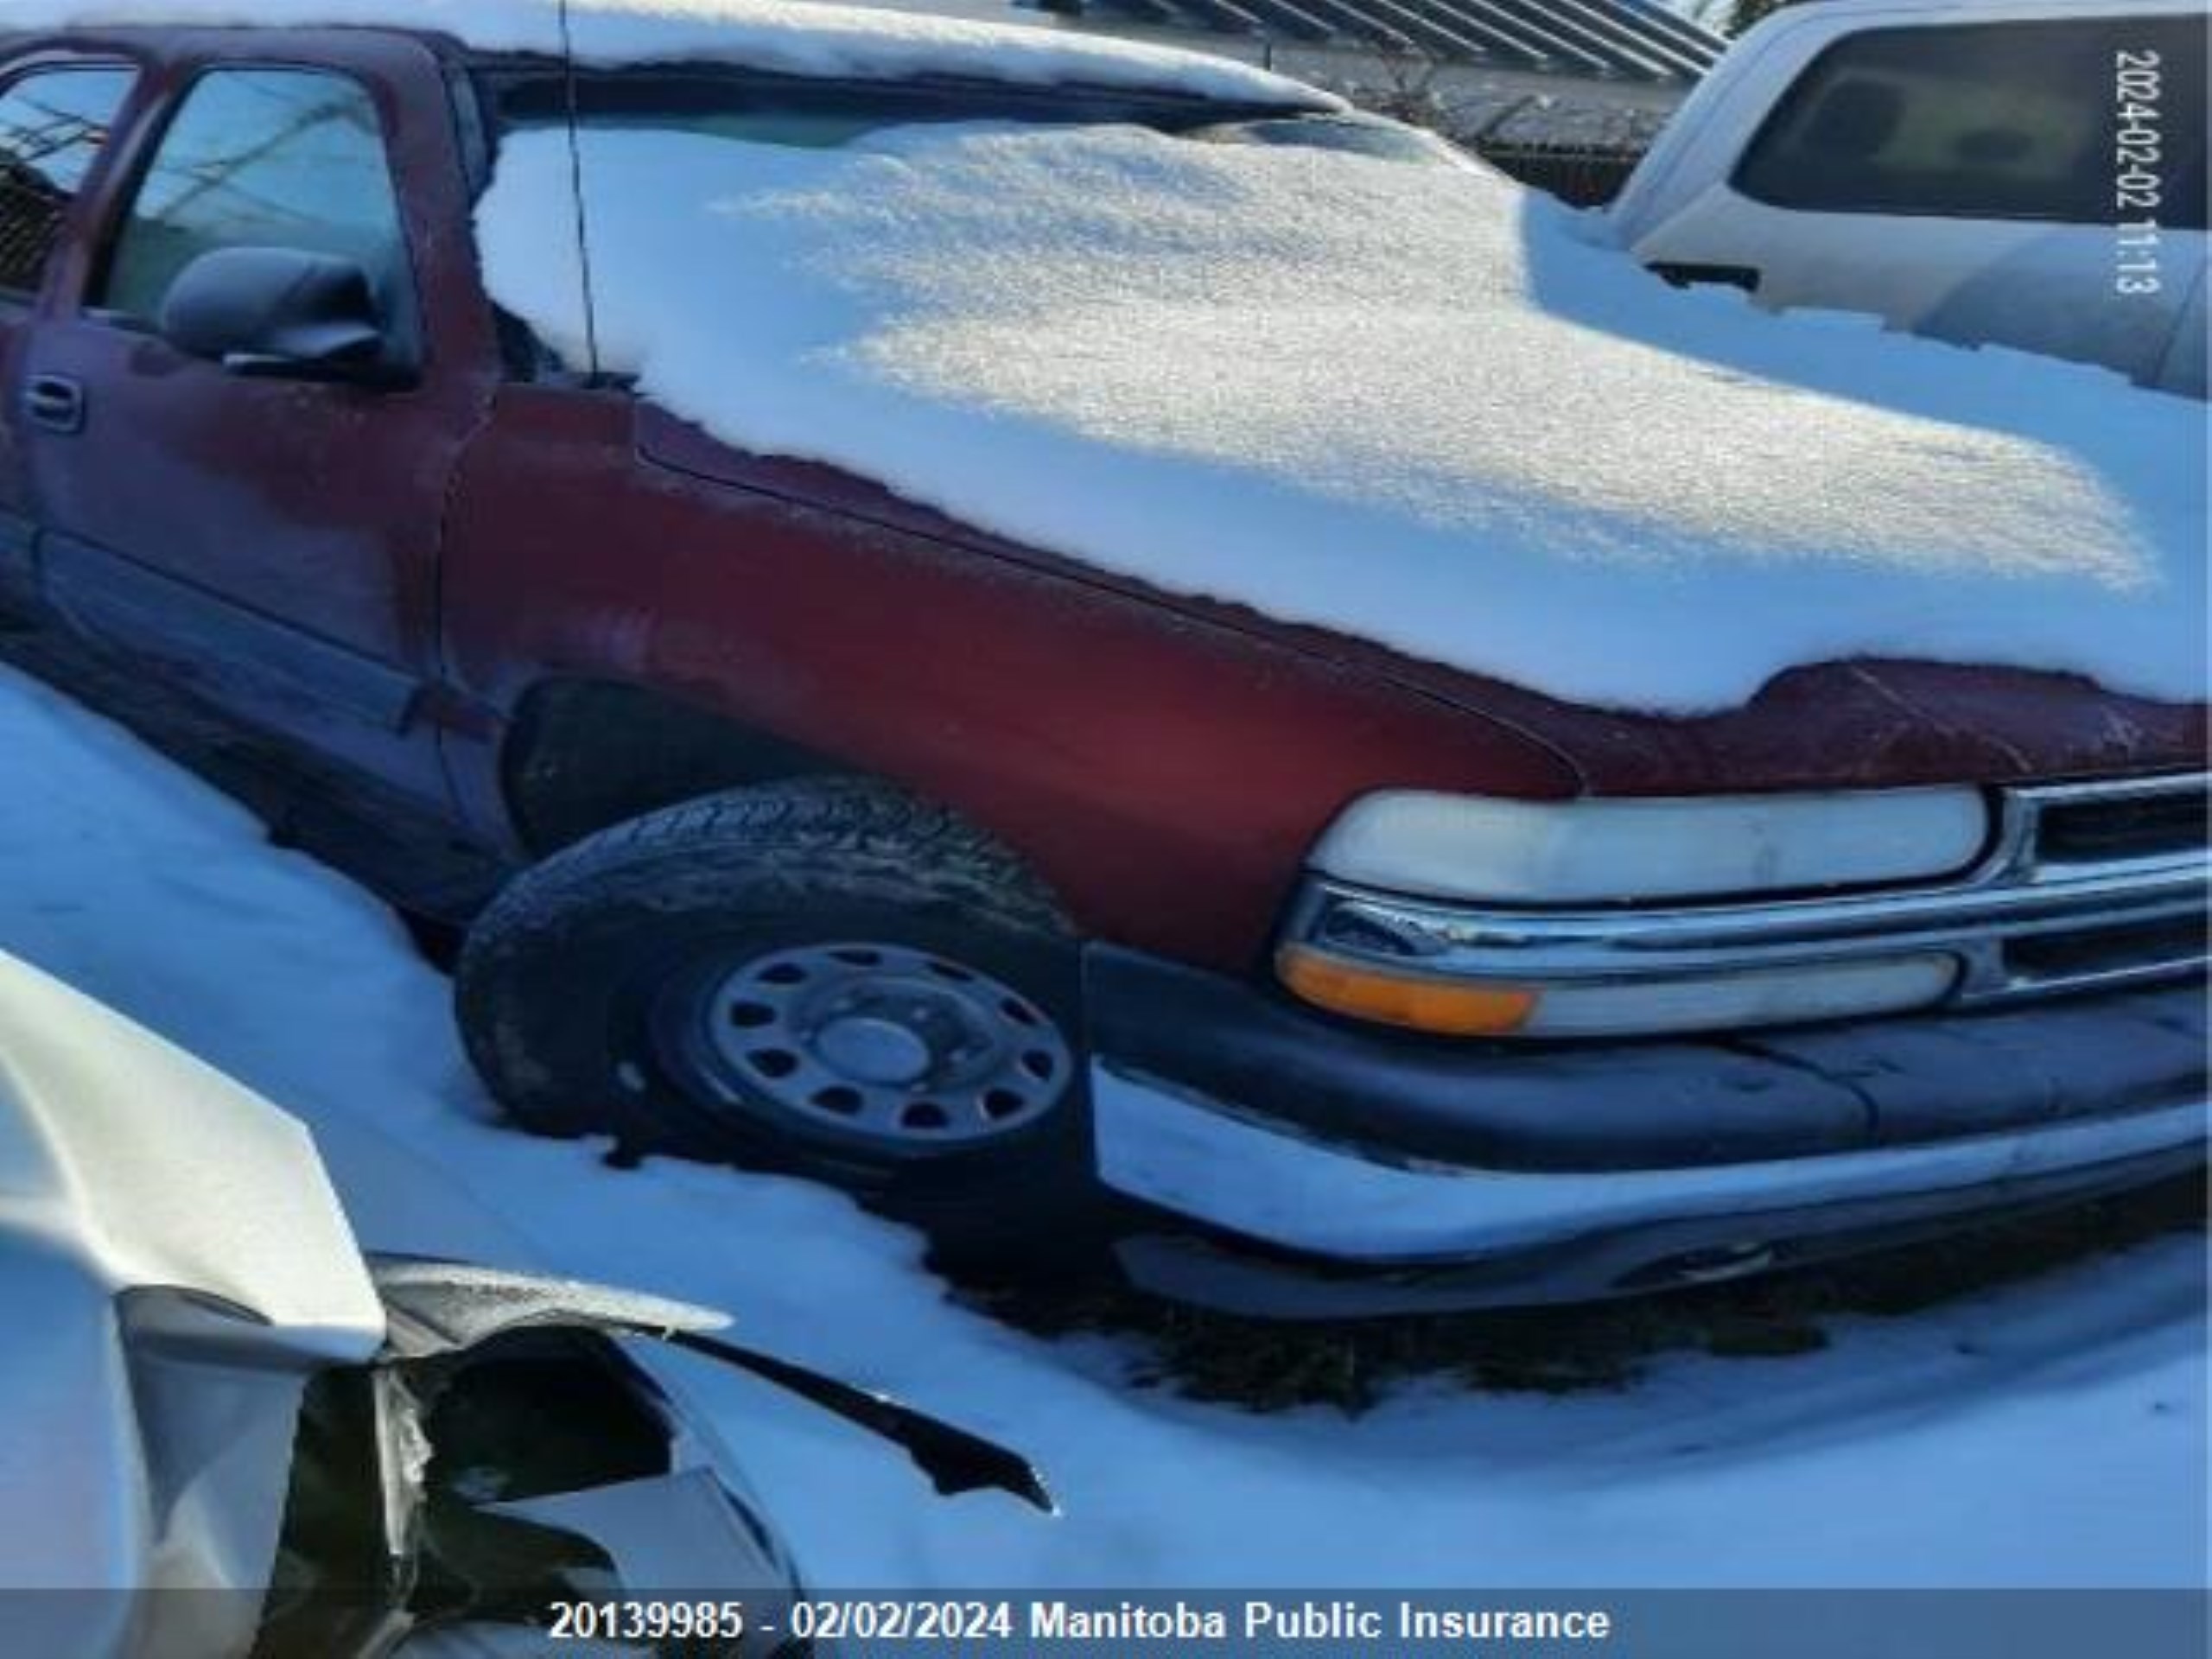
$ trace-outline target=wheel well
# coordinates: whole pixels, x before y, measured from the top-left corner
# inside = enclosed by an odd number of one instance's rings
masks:
[[[825,756],[661,694],[619,683],[563,680],[537,687],[524,701],[502,759],[503,780],[510,812],[532,855],[543,857],[605,828],[671,805],[731,788],[844,770]]]

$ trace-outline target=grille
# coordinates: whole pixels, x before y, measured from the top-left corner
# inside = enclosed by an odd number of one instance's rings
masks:
[[[2026,789],[2013,793],[2006,815],[2014,832],[2004,880],[2025,882],[2031,892],[2082,896],[2070,926],[2031,916],[2018,931],[2006,930],[1967,953],[1961,1000],[1989,1000],[2145,982],[2202,970],[2209,954],[2204,882],[2212,816],[2212,777],[2195,774]]]
[[[2212,839],[2212,795],[2202,779],[2186,779],[2144,792],[2073,799],[2044,804],[2038,817],[2037,859],[2044,863],[2082,863],[2177,856],[2204,850]]]
[[[2011,940],[2004,947],[2004,964],[2015,987],[2094,982],[2114,974],[2141,976],[2158,972],[2183,972],[2202,963],[2207,950],[2208,925],[2201,918],[2184,918],[2050,935],[2029,936]]]

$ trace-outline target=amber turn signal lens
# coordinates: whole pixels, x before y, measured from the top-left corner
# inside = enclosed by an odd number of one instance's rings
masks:
[[[1501,1035],[1518,1031],[1534,1014],[1539,998],[1535,992],[1507,987],[1474,986],[1389,974],[1340,962],[1303,946],[1289,945],[1279,951],[1276,968],[1283,982],[1294,994],[1314,1006],[1352,1018],[1437,1034],[1457,1036]]]

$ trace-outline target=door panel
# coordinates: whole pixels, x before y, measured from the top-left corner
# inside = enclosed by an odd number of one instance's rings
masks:
[[[2160,365],[2158,384],[2164,390],[2203,399],[2208,394],[2208,371],[2212,371],[2212,363],[2208,363],[2208,281],[2212,273],[2208,268],[2207,249],[2200,242],[2186,301]]]
[[[43,382],[82,388],[81,430],[22,423],[26,460],[46,540],[46,585],[51,602],[78,628],[264,730],[429,800],[448,795],[435,732],[421,717],[422,694],[436,677],[435,592],[447,490],[460,455],[489,404],[497,363],[467,314],[480,302],[454,220],[466,211],[444,80],[429,52],[407,41],[360,39],[301,69],[243,63],[187,66],[168,77],[169,113],[76,303],[41,325],[21,366],[24,391]],[[240,246],[286,248],[354,260],[371,276],[392,368],[415,372],[403,389],[244,375],[173,348],[157,331],[168,287],[200,256]]]
[[[1737,266],[1756,273],[1758,302],[1772,309],[1827,309],[1876,314],[1901,328],[1961,344],[1993,343],[2113,367],[2139,379],[2153,380],[2177,327],[2183,298],[2203,257],[2202,233],[2171,234],[2164,255],[2177,278],[2152,295],[2123,296],[2115,290],[2113,230],[2101,226],[1792,212],[1751,201],[1726,186],[1717,186],[1636,249],[1644,264]]]
[[[301,728],[345,722],[371,733],[401,734],[407,728],[420,684],[413,676],[378,659],[338,647],[293,626],[271,620],[92,543],[59,534],[47,537],[43,548],[45,594],[51,607],[82,632],[128,648],[142,659],[227,707],[290,711]]]
[[[423,674],[420,575],[435,556],[445,483],[467,429],[465,414],[429,391],[388,394],[349,387],[241,379],[137,332],[82,318],[41,329],[29,372],[76,381],[86,390],[82,433],[34,435],[41,515],[59,537],[94,547],[277,626],[420,678]]]

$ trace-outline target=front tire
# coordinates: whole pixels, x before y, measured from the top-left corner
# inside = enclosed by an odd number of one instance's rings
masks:
[[[1086,1246],[1101,1204],[1090,1159],[1077,944],[1052,899],[1003,848],[950,814],[889,788],[856,779],[805,779],[719,795],[614,826],[518,877],[471,929],[456,975],[459,1021],[472,1058],[496,1096],[524,1128],[555,1135],[611,1134],[630,1147],[814,1177],[927,1230],[949,1263],[995,1268],[1056,1261]]]

